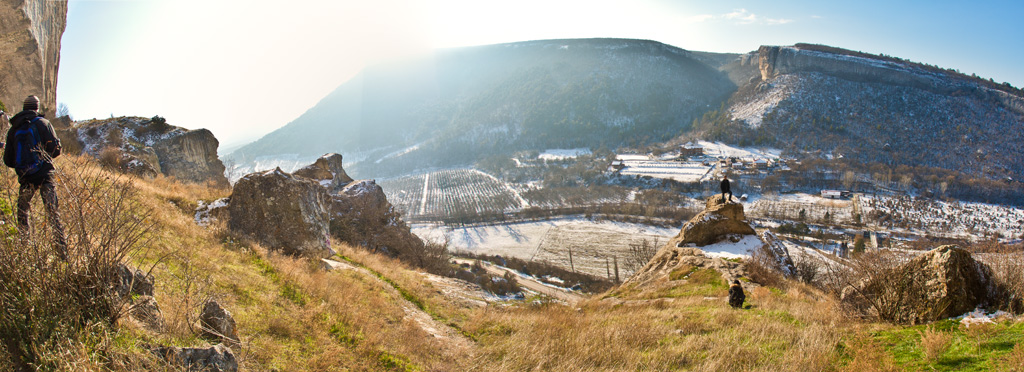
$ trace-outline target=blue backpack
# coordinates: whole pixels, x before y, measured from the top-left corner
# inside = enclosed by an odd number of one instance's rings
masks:
[[[18,174],[22,176],[28,176],[36,173],[42,168],[46,161],[41,153],[40,140],[36,123],[41,118],[37,117],[30,120],[28,124],[20,126],[14,133],[15,159],[15,169]]]

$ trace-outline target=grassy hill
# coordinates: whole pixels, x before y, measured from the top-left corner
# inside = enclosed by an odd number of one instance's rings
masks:
[[[5,312],[0,317],[0,370],[14,370],[10,346],[23,345],[39,370],[98,370],[131,371],[174,370],[148,352],[149,345],[201,346],[209,342],[196,336],[196,319],[202,302],[214,297],[235,315],[242,344],[233,349],[244,371],[369,371],[540,370],[563,371],[707,370],[794,371],[849,370],[1010,370],[1024,364],[1024,322],[1011,320],[979,328],[963,329],[954,321],[911,327],[881,324],[848,317],[831,297],[800,283],[784,282],[748,291],[748,310],[734,310],[725,305],[726,284],[715,271],[690,273],[666,287],[617,289],[569,307],[541,296],[518,300],[503,300],[484,295],[471,286],[419,272],[393,260],[338,243],[339,258],[355,268],[326,272],[315,262],[273,254],[264,247],[234,238],[221,226],[199,227],[192,216],[197,201],[225,197],[230,191],[180,183],[168,178],[145,179],[127,178],[100,168],[92,160],[67,156],[59,158],[62,210],[72,246],[72,264],[54,258],[40,204],[33,207],[37,238],[26,246],[9,227],[0,248],[0,300]],[[105,302],[102,286],[90,293],[81,285],[121,258],[155,275],[155,295],[165,319],[163,330],[150,329],[125,316],[111,317],[123,308],[101,313],[91,305]],[[0,176],[0,196],[4,226],[12,226],[12,210],[17,185],[10,171]],[[26,330],[31,338],[13,338]]]

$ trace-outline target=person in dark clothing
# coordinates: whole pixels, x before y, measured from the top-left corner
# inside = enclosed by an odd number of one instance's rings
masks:
[[[729,294],[729,305],[734,308],[741,308],[745,300],[745,295],[742,288],[741,284],[738,280],[734,280],[733,284],[730,286],[728,294]]]
[[[721,192],[722,190],[722,195],[721,199],[723,203],[732,201],[733,195],[730,188],[730,182],[727,177],[728,176],[723,175],[723,178],[720,184]],[[729,199],[725,199],[725,194],[729,194]]]
[[[3,156],[4,164],[15,169],[20,185],[17,207],[17,216],[19,232],[24,237],[30,237],[29,215],[32,199],[37,191],[40,193],[46,210],[48,222],[52,226],[55,244],[62,258],[67,258],[67,249],[66,238],[59,214],[58,201],[53,177],[55,169],[52,159],[59,156],[61,152],[61,144],[48,120],[39,112],[39,99],[35,96],[29,96],[24,102],[22,111],[10,119],[11,127],[7,133]],[[38,145],[30,150],[20,148],[27,140]],[[27,126],[35,126],[33,131],[18,131],[22,129],[31,129]],[[26,140],[29,136],[35,138]]]

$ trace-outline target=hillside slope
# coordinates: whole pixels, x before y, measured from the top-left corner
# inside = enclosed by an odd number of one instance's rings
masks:
[[[739,88],[727,108],[733,119],[745,124],[719,133],[718,137],[732,141],[774,146],[798,153],[802,151],[820,151],[866,163],[938,167],[990,178],[1024,178],[1024,153],[1021,146],[1024,140],[1024,93],[1016,88],[952,71],[889,57],[872,55],[817,45],[798,44],[786,47],[762,47],[748,59],[748,65],[757,67],[761,74]]]
[[[444,50],[426,58],[370,68],[339,88],[293,122],[227,156],[242,165],[261,158],[285,155],[314,156],[327,152],[343,153],[347,159],[372,161],[374,172],[399,172],[420,167],[468,164],[492,154],[508,154],[515,150],[531,149],[616,146],[666,139],[687,128],[691,121],[710,107],[716,107],[737,88],[726,75],[702,61],[718,64],[735,56],[709,53],[694,53],[652,41],[610,39],[534,41]],[[362,164],[356,164],[351,170],[358,174]]]

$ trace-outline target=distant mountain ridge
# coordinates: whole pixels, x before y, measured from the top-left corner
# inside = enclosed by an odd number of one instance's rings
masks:
[[[751,65],[756,64],[760,74],[733,95],[727,108],[733,119],[748,124],[729,137],[734,141],[768,145],[795,151],[822,151],[868,163],[938,167],[993,178],[1021,178],[1024,174],[1024,96],[1019,89],[939,68],[882,56],[873,56],[830,47],[800,44],[790,47],[763,46],[747,61]]]
[[[535,41],[443,50],[427,58],[370,68],[344,84],[295,121],[228,156],[239,163],[251,162],[258,157],[279,154],[314,156],[330,151],[344,153],[347,159],[366,161],[352,165],[355,173],[368,162],[376,169],[385,168],[398,172],[423,167],[471,164],[481,156],[531,149],[618,146],[668,139],[686,129],[692,120],[710,108],[719,106],[737,87],[725,73],[702,61],[735,59],[736,55],[690,52],[654,41],[611,39]]]
[[[938,167],[993,178],[1024,179],[1024,93],[1018,88],[950,70],[882,55],[874,55],[821,45],[765,46],[747,54],[726,54],[688,51],[652,41],[616,39],[534,41],[444,50],[426,58],[370,68],[344,84],[292,123],[228,155],[236,164],[253,164],[259,158],[318,156],[326,152],[344,153],[354,174],[370,168],[377,175],[399,175],[423,168],[467,165],[491,156],[507,156],[517,151],[559,148],[639,146],[661,143],[677,137],[697,137],[744,145],[779,147],[793,154],[819,152],[870,163]],[[706,112],[726,117],[724,121],[702,122]]]

